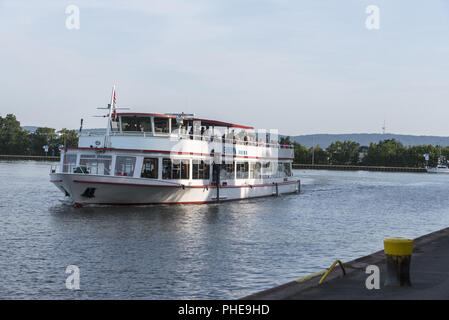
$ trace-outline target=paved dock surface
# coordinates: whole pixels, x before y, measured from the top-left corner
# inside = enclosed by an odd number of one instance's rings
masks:
[[[386,300],[395,299],[413,300],[418,299],[449,299],[449,228],[415,239],[414,244],[414,250],[411,261],[410,277],[412,283],[412,287],[395,287],[383,286],[386,276],[385,253],[380,251],[344,264],[347,273],[344,277],[340,268],[335,268],[322,285],[318,285],[321,275],[313,277],[305,281],[296,281],[243,298],[246,299],[307,299],[312,300],[321,299],[325,300],[340,299],[364,299],[382,299]],[[366,266],[376,264],[380,270],[380,289],[374,289],[368,290],[365,285],[366,279],[370,274],[366,274]]]

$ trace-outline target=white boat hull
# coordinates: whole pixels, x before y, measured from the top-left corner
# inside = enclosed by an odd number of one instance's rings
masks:
[[[449,168],[447,167],[435,167],[433,168],[426,168],[427,172],[430,173],[449,173]]]
[[[191,204],[212,203],[217,201],[217,186],[205,185],[193,185],[169,182],[163,180],[139,179],[128,177],[104,176],[77,174],[51,173],[51,180],[65,195],[70,197],[77,206],[89,205],[141,205],[164,204]],[[300,187],[298,178],[290,177],[266,180],[248,180],[239,185],[220,186],[219,191],[220,201],[237,200],[270,196],[298,192]]]

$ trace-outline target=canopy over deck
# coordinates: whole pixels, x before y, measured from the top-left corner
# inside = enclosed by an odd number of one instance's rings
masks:
[[[254,130],[254,127],[236,124],[225,122],[214,120],[203,119],[186,116],[183,120],[200,121],[202,125],[209,126],[226,127],[230,127],[243,129]],[[149,113],[117,113],[118,116],[131,116],[156,117],[171,118],[176,119],[176,116],[172,115],[163,114]]]

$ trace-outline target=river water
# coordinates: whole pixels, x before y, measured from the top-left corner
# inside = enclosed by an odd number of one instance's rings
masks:
[[[74,208],[61,202],[65,197],[49,181],[49,163],[25,161],[17,162],[0,161],[0,298],[33,299],[235,299],[287,282],[328,267],[336,259],[347,261],[383,249],[383,238],[391,236],[415,237],[447,227],[449,223],[449,175],[437,174],[296,170],[295,174],[302,178],[302,194],[208,205],[187,205],[165,206]],[[66,267],[74,264],[80,269],[80,290],[66,289]]]

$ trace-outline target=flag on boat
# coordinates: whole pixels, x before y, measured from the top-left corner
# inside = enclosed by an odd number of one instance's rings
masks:
[[[113,117],[114,121],[117,121],[116,103],[116,95],[115,88],[114,86],[113,95],[113,106],[112,104],[113,112]]]

